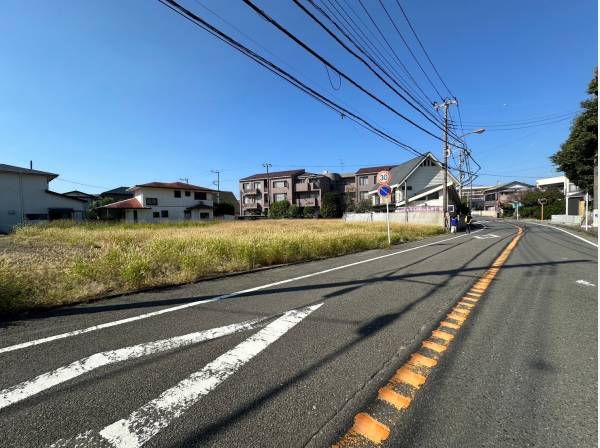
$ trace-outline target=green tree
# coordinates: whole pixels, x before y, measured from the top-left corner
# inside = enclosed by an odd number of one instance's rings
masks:
[[[593,191],[594,168],[597,164],[598,136],[598,74],[596,69],[594,78],[589,85],[587,91],[591,97],[581,102],[581,107],[585,110],[577,116],[571,126],[569,138],[561,145],[560,150],[550,157],[551,161],[575,184],[584,190]]]
[[[339,203],[339,199],[337,194],[330,192],[326,192],[323,196],[320,209],[320,213],[323,218],[335,218],[339,217],[339,212],[340,208],[338,204]]]
[[[233,205],[229,203],[222,202],[222,203],[213,205],[215,206],[213,212],[214,216],[233,215],[235,214],[235,209]]]
[[[108,197],[103,198],[99,198],[95,200],[90,204],[90,208],[86,211],[85,215],[86,219],[92,220],[96,219],[100,219],[100,215],[96,209],[99,207],[115,202],[114,198]]]
[[[313,218],[315,215],[316,210],[315,207],[311,206],[306,206],[308,207],[304,207],[303,212],[304,217],[307,218]]]
[[[291,204],[286,200],[281,201],[276,201],[271,204],[269,211],[270,218],[278,219],[288,217],[288,210]]]
[[[372,206],[370,201],[366,199],[362,199],[355,207],[355,212],[358,213],[364,213],[368,212],[372,210]]]
[[[299,218],[302,214],[301,208],[297,205],[295,204],[291,204],[288,209],[287,213],[288,217],[293,218]]]

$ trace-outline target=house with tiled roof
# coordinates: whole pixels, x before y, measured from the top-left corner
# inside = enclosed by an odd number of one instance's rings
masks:
[[[97,208],[101,217],[107,219],[121,220],[131,223],[144,222],[148,223],[170,221],[195,220],[208,220],[213,218],[213,207],[216,191],[208,188],[181,182],[152,182],[133,186],[126,190],[132,194],[131,198],[120,200]]]

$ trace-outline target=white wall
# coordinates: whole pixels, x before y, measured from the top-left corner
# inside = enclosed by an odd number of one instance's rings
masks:
[[[396,224],[421,224],[443,225],[443,218],[441,212],[437,211],[408,211],[408,221],[407,221],[405,212],[391,213],[389,215],[390,222]],[[347,222],[386,222],[386,213],[345,213],[342,219]]]
[[[213,193],[206,192],[206,200],[194,200],[194,191],[190,189],[190,196],[185,196],[185,190],[181,190],[181,198],[175,197],[173,189],[157,188],[140,188],[134,192],[135,197],[144,207],[151,207],[151,210],[138,210],[138,222],[180,221],[185,219],[185,209],[192,207],[202,202],[209,207],[213,207]],[[199,209],[191,210],[191,220],[200,220],[200,213],[209,213],[209,219],[213,219],[213,212],[211,208],[197,210]],[[152,213],[156,212],[160,213],[164,210],[168,211],[168,218],[154,218]],[[146,198],[156,198],[158,201],[158,205],[146,205]],[[133,222],[133,211],[125,213],[127,222]]]
[[[26,214],[48,214],[48,208],[72,208],[80,220],[87,206],[84,202],[63,196],[47,193],[48,185],[47,177],[43,175],[0,172],[0,232],[9,232],[13,226],[24,222]]]

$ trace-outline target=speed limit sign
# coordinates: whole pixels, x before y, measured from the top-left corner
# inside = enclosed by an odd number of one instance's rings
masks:
[[[381,171],[377,173],[376,180],[377,178],[377,183],[380,184],[386,185],[389,183],[390,179],[390,171],[385,170],[387,171]]]

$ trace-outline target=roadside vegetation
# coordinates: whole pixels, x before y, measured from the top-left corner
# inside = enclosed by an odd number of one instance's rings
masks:
[[[21,227],[9,236],[0,238],[0,315],[33,309],[79,302],[109,294],[127,292],[154,286],[186,283],[217,274],[243,271],[278,264],[336,256],[358,251],[386,247],[387,241],[384,224],[368,223],[345,223],[339,220],[277,220],[198,223],[187,222],[167,224],[134,224],[54,222],[46,225]],[[394,244],[422,239],[442,232],[441,227],[420,225],[392,225],[392,240]]]

